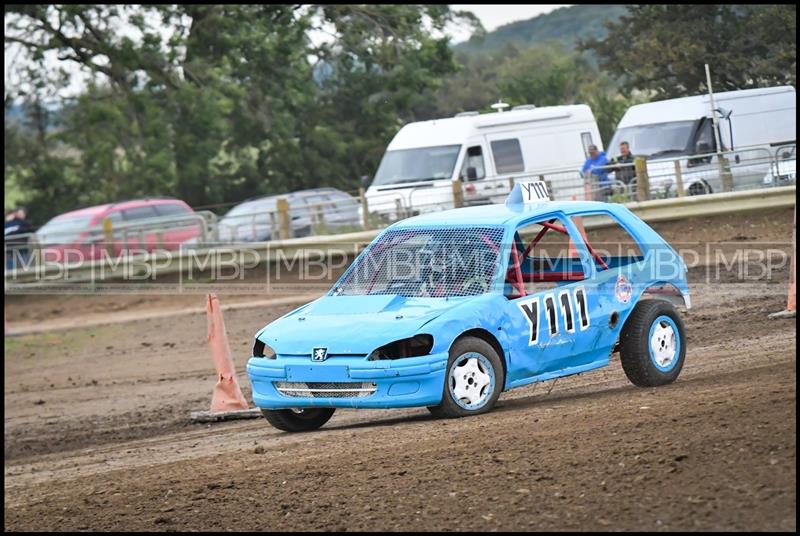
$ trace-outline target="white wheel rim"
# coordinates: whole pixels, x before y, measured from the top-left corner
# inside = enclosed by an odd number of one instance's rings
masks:
[[[651,335],[650,344],[653,357],[659,367],[666,368],[670,366],[676,357],[677,353],[677,344],[676,333],[672,326],[667,322],[661,321],[655,327]]]
[[[490,386],[492,378],[478,358],[472,356],[451,368],[450,377],[450,384],[454,397],[462,402],[465,406],[470,408],[481,405],[491,394]]]

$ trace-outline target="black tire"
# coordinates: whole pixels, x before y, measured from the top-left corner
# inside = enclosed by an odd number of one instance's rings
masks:
[[[701,181],[693,183],[689,186],[687,193],[691,196],[709,194],[714,192],[711,187],[706,180],[701,180]]]
[[[626,375],[633,384],[640,387],[651,387],[663,385],[673,382],[679,375],[685,361],[686,345],[684,325],[676,308],[668,301],[657,299],[646,299],[637,303],[622,329],[619,343],[621,364]],[[673,336],[666,335],[659,342],[662,350],[668,355],[671,342],[674,347],[670,361],[666,365],[661,367],[656,364],[657,355],[651,351],[651,332],[660,327]]]
[[[335,408],[303,408],[296,410],[289,409],[275,410],[270,410],[262,409],[262,413],[268,422],[275,428],[288,432],[303,432],[315,430],[321,427],[331,418],[335,411]]]
[[[484,340],[476,337],[467,336],[457,340],[452,346],[450,350],[443,388],[442,402],[436,406],[429,406],[428,410],[435,416],[443,418],[455,418],[486,413],[492,409],[504,388],[504,371],[501,358],[490,344]],[[478,409],[468,409],[462,406],[455,400],[450,388],[451,376],[451,371],[459,359],[467,353],[474,353],[479,354],[485,358],[491,367],[491,375],[494,380],[493,386],[489,385],[485,389],[491,388],[491,393]],[[487,365],[481,361],[481,366]]]

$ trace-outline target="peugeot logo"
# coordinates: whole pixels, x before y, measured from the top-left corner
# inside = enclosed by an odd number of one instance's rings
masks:
[[[311,357],[313,361],[324,361],[327,356],[327,348],[323,347],[317,347],[313,349]]]

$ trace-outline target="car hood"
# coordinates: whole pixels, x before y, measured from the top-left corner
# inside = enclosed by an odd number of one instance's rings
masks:
[[[329,355],[339,354],[366,355],[376,348],[393,341],[413,336],[429,322],[437,317],[468,299],[464,297],[454,298],[408,298],[397,295],[375,295],[371,296],[325,296],[284,316],[263,328],[256,337],[281,355],[310,355],[314,347],[326,347]]]

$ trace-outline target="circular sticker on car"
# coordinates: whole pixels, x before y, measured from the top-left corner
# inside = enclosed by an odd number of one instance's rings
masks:
[[[615,290],[615,295],[617,300],[622,303],[627,303],[630,299],[632,295],[632,286],[628,280],[624,275],[619,275],[616,283]]]

